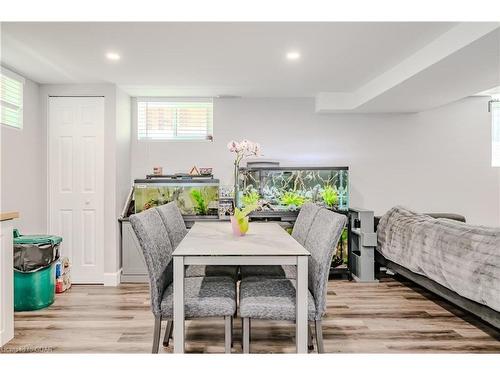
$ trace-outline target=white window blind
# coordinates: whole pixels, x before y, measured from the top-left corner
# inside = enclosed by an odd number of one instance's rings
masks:
[[[213,136],[213,104],[211,100],[178,100],[156,99],[137,99],[137,109],[138,139],[143,140],[212,140]]]
[[[20,76],[4,68],[2,68],[0,72],[0,111],[1,113],[0,118],[1,124],[21,129],[23,125],[23,88],[25,80]]]
[[[498,101],[491,102],[492,124],[492,167],[500,167],[500,102]]]

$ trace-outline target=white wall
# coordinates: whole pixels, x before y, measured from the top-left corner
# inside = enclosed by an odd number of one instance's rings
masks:
[[[1,211],[18,210],[22,214],[17,226],[25,233],[45,233],[47,229],[46,109],[48,95],[102,95],[106,97],[106,156],[105,166],[106,180],[105,229],[106,235],[105,274],[114,275],[119,270],[118,233],[116,221],[126,197],[131,179],[143,177],[156,165],[164,166],[165,172],[186,171],[193,165],[214,167],[215,174],[226,184],[232,183],[232,155],[225,149],[228,140],[247,138],[261,143],[266,157],[282,160],[282,165],[347,165],[351,168],[351,205],[372,208],[380,215],[394,204],[403,204],[420,211],[447,211],[465,214],[471,223],[500,226],[500,171],[491,167],[490,146],[491,119],[486,109],[487,98],[470,98],[432,111],[409,115],[316,115],[312,99],[221,99],[215,101],[214,124],[215,142],[137,142],[135,121],[129,134],[129,97],[112,85],[42,85],[26,80],[24,103],[24,127],[22,131],[1,126]]]
[[[130,172],[131,172],[130,146],[131,136],[131,100],[130,96],[118,88],[116,94],[116,164],[116,198],[115,217],[118,218],[121,214],[125,201],[132,185]],[[120,252],[117,252],[117,264],[121,265]],[[120,240],[120,233],[118,228],[116,233],[117,237],[117,245]]]
[[[130,187],[130,136],[131,132],[130,115],[130,97],[114,85],[110,84],[82,85],[41,85],[26,79],[24,90],[24,123],[23,131],[1,126],[1,211],[19,211],[21,217],[16,225],[23,233],[48,233],[47,210],[47,108],[49,96],[105,96],[105,181],[106,191],[104,212],[105,218],[105,252],[104,256],[105,284],[112,284],[118,280],[120,265],[118,216],[119,216]]]
[[[24,94],[23,103],[24,111],[23,126],[22,130],[0,125],[1,139],[1,198],[0,211],[19,211],[21,217],[13,224],[23,233],[29,234],[40,233],[46,233],[46,185],[45,150],[44,140],[45,132],[40,115],[40,89],[38,84],[27,79],[24,86]]]
[[[401,204],[420,211],[444,211],[464,214],[470,223],[500,226],[500,208],[498,171],[490,167],[490,143],[491,121],[487,108],[487,98],[469,98],[431,111],[416,114],[390,115],[319,115],[314,113],[313,99],[219,99],[214,102],[214,142],[138,142],[134,112],[133,118],[131,178],[140,178],[151,172],[154,166],[164,166],[164,173],[188,171],[192,165],[214,167],[214,174],[227,184],[232,182],[232,156],[225,147],[229,140],[246,138],[261,143],[265,158],[280,159],[283,166],[349,166],[351,182],[351,205],[374,209],[377,214],[382,214],[393,205]]]

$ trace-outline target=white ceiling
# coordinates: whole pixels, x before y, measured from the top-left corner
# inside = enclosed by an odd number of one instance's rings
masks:
[[[382,112],[419,112],[447,104],[475,94],[479,91],[500,85],[500,31],[498,23],[463,23],[456,26],[389,70],[353,92],[329,92],[319,93],[316,97],[316,111],[322,113],[349,112],[371,113]]]
[[[321,113],[344,112],[410,112],[426,110],[500,85],[500,23],[373,22],[289,23],[115,23],[16,23],[1,23],[1,63],[39,83],[115,83],[133,96],[207,96],[230,95],[249,97],[316,97],[316,111]],[[300,51],[302,57],[297,61],[286,61],[285,54],[293,50]],[[104,57],[108,51],[120,53],[121,60],[113,63]]]
[[[477,94],[477,96],[493,96],[497,97],[500,96],[500,86],[497,86],[493,88],[488,90],[483,91]]]
[[[249,96],[311,97],[322,91],[352,91],[363,85],[413,53],[455,25],[454,23],[426,23],[2,23],[2,62],[39,83],[69,83],[110,82],[125,86],[136,94],[165,93],[179,95],[216,95],[227,94]],[[290,62],[285,59],[285,53],[292,49],[300,50],[302,57],[300,61]],[[122,60],[112,64],[103,57],[108,50],[120,52]]]
[[[455,52],[436,62],[427,68],[420,71],[405,81],[400,83],[357,108],[357,112],[379,112],[382,107],[385,112],[400,112],[401,107],[406,112],[418,112],[452,102],[474,94],[482,89],[495,86],[500,83],[500,32],[495,32],[487,34]]]

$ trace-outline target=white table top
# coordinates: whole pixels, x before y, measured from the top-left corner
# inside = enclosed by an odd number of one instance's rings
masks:
[[[269,223],[251,222],[248,231],[245,236],[233,236],[231,222],[196,222],[173,253],[173,256],[246,256],[250,255],[259,256],[265,255],[274,256],[306,256],[311,254],[281,227],[276,223]]]

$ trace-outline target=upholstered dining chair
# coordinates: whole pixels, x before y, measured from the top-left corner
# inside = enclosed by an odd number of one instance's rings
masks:
[[[263,266],[255,265],[251,265],[247,266],[241,266],[241,274],[242,280],[259,279],[263,277],[270,278],[285,278],[296,279],[296,267],[292,265],[272,266],[267,265]],[[318,205],[310,202],[303,205],[300,210],[291,233],[292,237],[304,246],[305,242],[313,221],[317,213],[322,208]]]
[[[156,207],[162,219],[172,246],[172,250],[175,250],[188,232],[181,212],[176,203],[177,202],[169,202],[169,203],[162,205]],[[236,281],[238,276],[238,266],[222,265],[212,265],[208,266],[202,265],[188,265],[185,270],[185,277],[221,276],[228,276],[232,278]],[[163,346],[168,347],[173,331],[173,322],[169,320],[165,332],[163,342]]]
[[[187,230],[180,210],[175,202],[172,202],[156,207],[167,229],[167,232],[174,250],[175,250],[189,230]],[[194,265],[186,266],[185,277],[218,276],[228,276],[236,279],[238,275],[238,266],[213,265],[213,266]]]
[[[150,281],[151,307],[155,319],[152,352],[157,354],[161,332],[161,324],[164,319],[170,322],[173,320],[173,278],[172,255],[173,249],[162,219],[157,209],[153,208],[130,216],[129,220],[141,246],[147,267]],[[233,316],[236,311],[236,282],[230,277],[220,276],[218,277],[191,277],[185,279],[185,318],[190,319],[212,317],[225,317],[225,353],[231,352],[231,329]],[[167,331],[171,329],[171,323],[167,327]]]
[[[347,220],[345,216],[333,212],[321,207],[316,213],[305,238],[304,246],[311,254],[308,261],[308,320],[315,323],[315,333],[318,353],[324,353],[322,329],[322,318],[326,311],[327,286],[330,266],[334,251]],[[248,354],[250,350],[250,325],[251,319],[283,320],[295,321],[296,289],[296,280],[292,279],[263,278],[259,279],[243,279],[240,285],[240,315],[243,319],[243,351]]]

